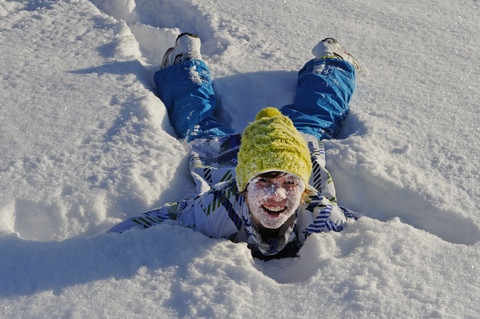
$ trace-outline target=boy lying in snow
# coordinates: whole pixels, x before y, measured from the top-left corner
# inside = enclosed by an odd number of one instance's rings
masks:
[[[254,122],[249,124],[241,135],[218,121],[213,114],[215,107],[215,95],[207,66],[201,59],[199,37],[193,34],[183,33],[177,37],[176,44],[165,53],[161,68],[154,76],[158,95],[165,104],[172,124],[178,135],[190,142],[190,169],[197,186],[197,196],[192,199],[187,198],[179,202],[167,204],[137,217],[129,219],[112,228],[110,232],[123,232],[132,228],[147,228],[165,221],[191,228],[213,238],[227,238],[236,242],[247,242],[253,256],[264,260],[286,257],[295,257],[309,234],[333,230],[341,232],[348,219],[355,220],[361,215],[340,207],[336,204],[335,191],[330,175],[325,168],[325,151],[320,140],[334,136],[338,131],[348,112],[348,103],[355,87],[355,72],[359,67],[357,61],[342,49],[336,40],[329,38],[322,40],[312,51],[316,58],[308,62],[299,73],[296,93],[293,105],[284,106],[281,112],[274,108],[265,108],[258,113]]]

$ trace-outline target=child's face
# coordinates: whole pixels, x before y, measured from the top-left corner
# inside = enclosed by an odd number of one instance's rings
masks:
[[[303,181],[295,175],[286,173],[282,173],[274,177],[263,177],[261,175],[251,180],[247,187],[247,194],[246,198],[249,209],[256,223],[266,228],[272,229],[276,229],[282,226],[294,213],[300,204],[305,188]]]

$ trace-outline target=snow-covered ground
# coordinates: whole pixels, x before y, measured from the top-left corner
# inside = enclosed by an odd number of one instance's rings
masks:
[[[149,318],[194,317],[217,318],[318,317],[325,318],[478,318],[480,314],[480,144],[480,56],[480,2],[476,0],[387,1],[377,0],[281,0],[91,0],[0,0],[0,318]],[[324,37],[333,36],[362,62],[365,70],[359,74],[351,112],[339,139],[326,142],[328,166],[336,183],[340,204],[366,215],[341,233],[326,233],[308,238],[299,258],[263,262],[253,259],[246,245],[206,237],[191,230],[165,225],[144,231],[131,231],[121,235],[105,233],[112,225],[166,202],[180,199],[193,186],[188,174],[185,145],[175,137],[161,101],[154,95],[152,78],[164,53],[180,32],[191,31],[201,35],[204,58],[214,75],[219,104],[219,116],[240,131],[264,105],[281,107],[292,100],[297,71],[311,56],[311,48]]]

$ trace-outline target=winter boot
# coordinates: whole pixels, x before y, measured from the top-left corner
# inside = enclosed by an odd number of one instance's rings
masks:
[[[201,59],[201,55],[200,51],[201,43],[200,39],[197,34],[189,33],[181,33],[176,39],[175,46],[170,48],[166,51],[162,61],[161,69],[187,60],[197,59]]]
[[[333,38],[325,38],[316,45],[312,50],[313,55],[317,58],[328,57],[332,58],[336,58],[344,60],[353,64],[356,70],[359,71],[361,68],[359,62],[349,53],[344,50],[338,42]]]

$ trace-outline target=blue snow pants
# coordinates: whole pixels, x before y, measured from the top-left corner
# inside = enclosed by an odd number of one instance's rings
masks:
[[[296,91],[293,104],[285,106],[281,109],[282,113],[290,118],[299,131],[313,135],[320,139],[331,138],[337,134],[348,113],[348,105],[355,87],[355,69],[353,65],[343,60],[331,58],[312,59],[299,71]],[[157,94],[166,106],[171,123],[179,137],[191,141],[197,138],[207,138],[235,133],[231,128],[221,123],[214,115],[216,100],[209,71],[205,63],[200,60],[188,60],[157,71],[154,76]]]

